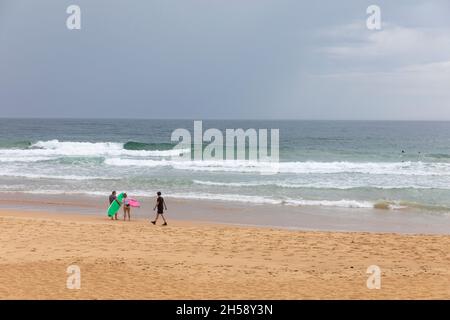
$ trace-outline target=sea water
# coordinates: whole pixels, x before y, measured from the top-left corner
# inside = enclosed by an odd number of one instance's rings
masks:
[[[203,129],[216,128],[225,133],[225,129],[279,129],[280,138],[279,145],[280,164],[278,174],[262,175],[259,166],[241,161],[178,161],[171,157],[179,152],[173,149],[176,143],[170,140],[172,132],[179,127],[193,132],[193,120],[131,120],[123,119],[107,120],[85,119],[0,119],[0,192],[26,192],[48,194],[109,194],[111,190],[124,191],[136,197],[154,195],[158,190],[173,198],[202,199],[251,204],[276,204],[293,207],[312,206],[355,208],[375,208],[389,210],[413,209],[436,214],[450,214],[450,122],[316,121],[291,121],[211,120],[203,121]]]

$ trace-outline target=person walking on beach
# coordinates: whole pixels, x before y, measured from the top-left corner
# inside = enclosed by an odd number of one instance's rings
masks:
[[[111,195],[109,197],[109,204],[111,205],[113,201],[116,201],[119,205],[120,207],[121,205],[121,203],[117,200],[116,191],[112,191]],[[113,216],[115,217],[111,216],[111,220],[118,220],[118,213],[117,213]]]
[[[130,202],[126,193],[124,193],[123,198],[123,205],[124,217],[124,221],[126,221],[126,218],[128,214],[128,221],[130,221],[130,213],[131,209]]]
[[[157,192],[157,200],[155,206],[153,210],[157,209],[157,213],[156,217],[154,221],[151,221],[151,223],[155,225],[158,219],[158,218],[160,214],[163,220],[164,221],[163,226],[167,226],[167,223],[163,214],[164,214],[164,210],[167,210],[167,207],[165,203],[164,199],[161,195],[161,192]]]

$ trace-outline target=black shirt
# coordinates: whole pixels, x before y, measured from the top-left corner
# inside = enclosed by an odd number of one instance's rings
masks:
[[[164,209],[164,201],[163,197],[158,197],[157,202],[157,209],[158,213],[163,213]]]

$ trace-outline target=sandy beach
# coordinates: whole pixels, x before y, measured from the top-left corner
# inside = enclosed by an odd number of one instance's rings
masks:
[[[267,300],[450,300],[450,11],[450,1],[380,1],[374,4],[358,1],[134,1],[131,7],[127,1],[42,1],[31,7],[28,1],[2,0],[0,10],[0,300],[113,300],[115,307],[119,300],[195,300]],[[270,315],[265,311],[233,308],[215,314],[234,316]],[[175,313],[181,317],[202,315],[197,309]],[[125,210],[132,221],[123,220]],[[302,316],[305,310],[293,306]]]
[[[1,209],[0,214],[0,299],[404,299],[450,299],[450,235],[404,235],[389,233],[329,232],[297,231],[264,227],[247,227],[171,220],[168,227],[154,226],[144,219],[129,222],[111,221],[102,216],[60,214],[56,212]],[[381,269],[381,289],[368,290],[366,269],[371,265],[378,265]],[[80,290],[66,288],[68,265],[78,265],[81,271],[81,286]]]

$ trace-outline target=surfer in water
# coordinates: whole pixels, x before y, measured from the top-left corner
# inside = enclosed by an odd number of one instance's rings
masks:
[[[124,193],[123,197],[123,201],[124,221],[126,221],[126,218],[128,214],[128,221],[130,221],[130,214],[131,208],[130,201],[126,193]]]
[[[167,226],[167,223],[163,214],[164,214],[164,210],[167,210],[167,207],[165,203],[164,199],[161,195],[161,192],[157,192],[157,200],[155,206],[153,210],[156,210],[157,208],[157,213],[156,217],[154,221],[151,221],[151,223],[155,225],[159,217],[160,214],[163,220],[164,221],[163,226]]]

